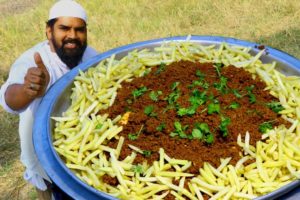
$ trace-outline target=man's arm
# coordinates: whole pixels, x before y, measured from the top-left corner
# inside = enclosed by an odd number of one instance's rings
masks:
[[[44,64],[43,63],[39,53],[35,53],[34,58],[35,62],[38,66],[36,67],[29,68],[24,78],[24,83],[22,84],[13,84],[7,87],[7,89],[5,93],[5,99],[6,103],[11,109],[16,110],[21,110],[25,108],[36,98],[43,96],[46,90],[47,86],[49,82],[49,74]]]
[[[8,87],[5,94],[5,100],[7,105],[13,110],[21,110],[26,107],[35,99],[33,96],[29,96],[26,90],[28,90],[24,84],[15,84],[8,86]]]

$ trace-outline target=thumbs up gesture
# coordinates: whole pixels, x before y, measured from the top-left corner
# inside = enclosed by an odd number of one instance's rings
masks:
[[[40,97],[44,95],[47,87],[48,86],[50,77],[48,71],[45,66],[43,62],[39,53],[35,53],[34,55],[34,59],[37,66],[38,67],[32,67],[28,69],[27,73],[24,78],[24,82],[25,90],[26,93],[29,97],[34,98]]]

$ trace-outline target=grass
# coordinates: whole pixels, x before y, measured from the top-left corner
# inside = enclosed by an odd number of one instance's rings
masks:
[[[144,40],[181,35],[211,35],[224,36],[256,42],[282,50],[300,59],[300,7],[299,0],[248,0],[192,0],[188,1],[180,0],[167,0],[163,1],[155,0],[98,0],[90,1],[78,0],[86,9],[88,13],[88,28],[89,44],[101,52],[123,45]],[[49,8],[55,0],[45,0],[41,1],[33,0],[0,0],[0,86],[6,80],[10,66],[20,54],[38,42],[45,39],[45,22],[47,18]],[[0,199],[36,199],[35,191],[22,180],[23,169],[18,160],[20,152],[18,134],[18,117],[7,113],[0,108],[0,131],[1,135],[0,148]]]
[[[16,116],[9,114],[5,112],[1,109],[0,112],[0,117],[1,121],[0,128],[1,137],[0,146],[0,163],[1,167],[4,164],[9,163],[10,165],[10,160],[13,159],[18,156],[19,152],[19,144],[18,146],[19,140],[18,135],[14,134],[17,132],[18,128],[18,120]]]
[[[194,34],[197,35],[219,35],[254,41],[264,41],[260,38],[272,38],[281,32],[293,30],[299,30],[300,24],[300,5],[297,0],[280,0],[270,1],[252,0],[248,1],[242,0],[218,0],[214,1],[206,0],[191,0],[188,2],[181,0],[168,0],[164,1],[152,0],[145,0],[141,1],[133,0],[104,0],[86,1],[80,0],[88,12],[89,20],[89,41],[91,45],[101,52],[122,45],[134,42],[169,36]],[[0,15],[1,22],[0,27],[0,44],[1,48],[0,55],[1,62],[0,69],[8,69],[11,63],[25,50],[45,38],[44,29],[48,13],[48,9],[54,1],[46,0],[39,3],[33,3],[34,6],[28,7],[24,6],[24,12],[19,11],[13,15]],[[265,45],[277,45],[267,39]],[[291,31],[291,40],[298,39]],[[297,47],[296,43],[287,50],[292,51],[293,47]],[[299,51],[295,56],[300,57]],[[277,49],[281,46],[275,46]],[[4,2],[11,2],[7,0]]]

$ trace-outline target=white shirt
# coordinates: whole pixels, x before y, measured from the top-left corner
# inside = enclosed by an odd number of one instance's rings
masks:
[[[57,54],[51,51],[48,41],[45,41],[40,43],[23,53],[15,62],[12,66],[10,70],[9,76],[7,80],[2,86],[0,90],[0,105],[7,111],[15,114],[19,114],[20,118],[19,125],[19,130],[21,150],[21,161],[26,168],[24,175],[25,180],[29,181],[31,183],[41,190],[46,190],[47,188],[43,180],[43,179],[51,181],[39,163],[36,155],[34,150],[32,138],[32,129],[34,116],[42,98],[35,99],[27,108],[17,111],[13,110],[6,104],[5,99],[5,93],[8,86],[12,84],[24,84],[24,78],[26,74],[28,69],[32,67],[36,67],[36,64],[34,60],[34,53],[37,52],[41,55],[42,60],[46,67],[49,73],[50,79],[47,89],[53,84],[62,76],[70,70],[60,59]],[[82,58],[81,63],[92,57],[98,54],[96,51],[90,47],[87,47]]]

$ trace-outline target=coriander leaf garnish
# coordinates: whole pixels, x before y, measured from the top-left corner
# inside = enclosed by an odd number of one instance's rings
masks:
[[[147,87],[143,86],[144,87],[141,87],[137,89],[132,91],[132,94],[133,96],[135,100],[136,98],[141,96],[148,90]]]
[[[131,170],[135,173],[141,174],[142,172],[143,174],[144,169],[143,171],[143,166],[139,164],[137,165],[133,165]]]
[[[245,88],[248,94],[250,104],[251,103],[252,104],[256,102],[256,96],[252,93],[254,92],[252,92],[255,86],[253,85],[249,86],[248,86]]]
[[[208,104],[208,106],[207,113],[210,114],[216,113],[219,114],[220,112],[220,104],[218,103],[212,103]]]
[[[135,133],[129,133],[128,135],[128,139],[131,140],[136,140],[137,139],[139,135]]]
[[[140,129],[137,133],[129,133],[128,135],[128,139],[131,140],[136,140],[139,136],[140,135],[142,130],[143,130],[144,125],[142,125]]]
[[[187,115],[191,115],[195,114],[198,107],[206,102],[207,99],[206,92],[207,91],[201,92],[197,89],[194,89],[191,96],[190,95],[189,101],[191,105],[190,107],[186,108],[179,108],[177,112],[178,115],[180,116]]]
[[[172,137],[174,137],[178,135],[178,133],[176,132],[171,132],[170,135]]]
[[[192,82],[192,84],[188,87],[191,88],[192,88],[196,86],[200,86],[204,83],[200,80],[196,80]]]
[[[152,105],[148,105],[150,106],[146,106],[144,109],[144,113],[148,116],[153,117],[157,116],[157,113],[154,112],[154,106]]]
[[[150,157],[152,153],[152,151],[150,150],[143,150],[143,155],[146,157]]]
[[[205,78],[205,74],[203,73],[198,69],[196,71],[196,76],[199,77],[200,80],[203,80]]]
[[[161,73],[161,72],[165,70],[166,64],[162,63],[161,63],[157,70],[154,74],[157,75]]]
[[[204,139],[204,143],[205,142],[208,144],[212,144],[214,140],[214,136],[213,135],[210,131],[209,127],[207,123],[197,123],[193,126],[195,127],[192,132],[193,137],[197,139]]]
[[[174,104],[180,96],[180,92],[179,89],[176,89],[176,90],[169,94],[167,98],[166,99],[168,102],[168,104]]]
[[[197,80],[193,81],[191,85],[188,86],[189,90],[190,89],[196,86],[199,86],[205,89],[208,89],[209,88],[209,84],[207,82],[200,80]]]
[[[192,134],[193,138],[198,139],[202,139],[203,137],[203,133],[198,129],[193,129]]]
[[[250,104],[251,103],[252,104],[256,102],[256,98],[254,94],[253,93],[249,93],[251,94],[248,94]]]
[[[223,137],[229,136],[228,135],[228,125],[229,125],[231,121],[230,118],[222,118],[221,121],[221,123],[219,127]]]
[[[149,68],[144,71],[143,76],[147,76],[151,71],[151,69]]]
[[[242,96],[238,91],[237,89],[233,89],[232,91],[234,95],[238,98],[242,98]]]
[[[171,90],[175,90],[180,83],[181,82],[174,82],[171,86]]]
[[[227,93],[227,81],[228,79],[226,77],[222,76],[220,76],[220,82],[218,83],[214,83],[214,87],[218,90],[223,94]]]
[[[248,86],[245,88],[248,93],[252,93],[252,89],[253,90],[255,86],[253,85],[249,86]]]
[[[194,91],[193,89],[192,95],[189,99],[190,102],[192,106],[198,106],[204,104],[207,100],[207,98],[206,91],[202,92],[198,91],[200,90],[195,89]]]
[[[275,112],[278,113],[283,110],[284,110],[284,107],[280,104],[282,103],[278,102],[273,101],[269,103],[267,103],[267,106]]]
[[[201,132],[205,133],[205,134],[210,132],[209,127],[207,123],[195,123],[195,128],[199,129],[200,131],[201,129]]]
[[[157,98],[161,95],[162,95],[162,91],[151,91],[149,95],[150,99],[156,102],[160,99]]]
[[[233,102],[227,107],[231,109],[236,109],[240,107],[240,104],[236,102]]]
[[[187,136],[185,132],[183,131],[185,130],[189,127],[188,126],[182,127],[183,126],[179,123],[181,122],[176,121],[175,123],[174,121],[174,126],[175,130],[172,132],[170,134],[171,137],[179,136],[181,139],[187,138]]]
[[[154,106],[152,105],[148,106],[146,106],[144,110],[144,112],[146,115],[150,115],[150,113],[154,110]]]
[[[95,128],[97,129],[101,129],[103,125],[104,124],[98,123]]]
[[[161,132],[165,129],[166,125],[165,123],[161,123],[160,125],[156,127],[156,130]]]
[[[263,123],[259,125],[259,131],[264,134],[265,133],[269,130],[273,129],[273,126],[271,122],[263,122]]]
[[[179,110],[177,112],[178,115],[181,116],[188,115],[192,115],[196,113],[196,111],[197,107],[192,106],[188,108],[179,108]]]
[[[214,135],[211,133],[210,133],[206,135],[205,139],[204,139],[207,144],[212,144],[214,141]]]

